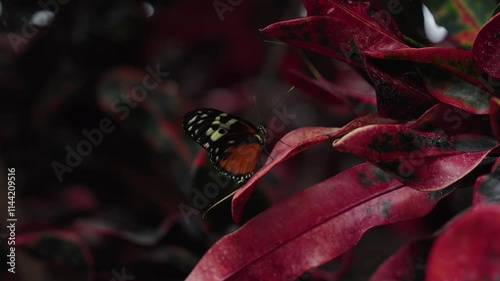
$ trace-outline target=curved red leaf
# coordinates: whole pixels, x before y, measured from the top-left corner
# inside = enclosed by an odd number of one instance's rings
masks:
[[[355,66],[363,67],[363,65],[359,60],[359,48],[363,51],[368,50],[373,51],[384,50],[388,50],[408,47],[397,38],[375,21],[371,20],[348,13],[343,9],[334,9],[335,17],[315,16],[275,23],[264,28],[261,32],[268,35],[295,46],[344,61]],[[351,45],[355,42],[356,46]]]
[[[453,105],[473,114],[489,114],[489,107],[488,102],[490,98],[490,94],[486,91],[469,83],[462,79],[450,73],[430,64],[417,64],[416,67],[426,86],[428,91],[437,99],[448,104]],[[489,90],[493,92],[490,86]]]
[[[376,111],[376,97],[373,93],[372,95],[354,91],[335,84],[323,79],[316,80],[297,71],[293,70],[287,73],[287,78],[290,83],[306,93],[320,100],[330,104],[335,104],[342,103],[348,106],[355,114],[359,116],[374,112]]]
[[[357,2],[353,1],[325,0],[303,0],[303,4],[307,12],[307,16],[329,16],[343,19],[354,22],[359,21],[379,25],[383,28],[388,30],[395,36],[401,39],[404,38],[392,17],[387,17],[387,13],[397,13],[396,10],[401,6],[397,5],[394,7],[392,3],[387,5],[387,10],[381,11],[375,11],[376,7],[372,5],[373,1],[361,1]]]
[[[475,205],[482,203],[493,202],[500,203],[500,158],[497,158],[489,174],[478,177],[474,186],[473,203]]]
[[[467,211],[449,223],[443,232],[436,240],[430,252],[429,257],[425,281],[460,280],[496,280],[500,274],[500,232],[500,206],[495,204],[483,204]]]
[[[480,75],[482,72],[480,68],[476,65],[472,52],[464,50],[439,47],[424,47],[422,48],[406,48],[402,49],[373,52],[365,52],[365,54],[371,57],[383,59],[402,60],[424,63],[430,63],[438,66],[454,74],[470,83],[490,92],[493,93],[494,91],[491,87]]]
[[[239,222],[244,207],[255,187],[256,182],[275,166],[289,158],[315,145],[325,141],[339,137],[357,128],[368,124],[389,123],[395,122],[394,120],[379,117],[376,113],[360,117],[355,119],[351,122],[341,128],[308,127],[295,130],[289,133],[282,138],[281,142],[277,143],[272,152],[265,166],[263,167],[244,184],[235,194],[232,200],[232,214],[234,221]]]
[[[438,103],[426,112],[417,120],[408,126],[410,128],[419,131],[429,131],[438,132],[449,137],[450,137],[462,134],[473,134],[491,136],[491,129],[489,128],[490,118],[486,115],[480,115],[472,114],[453,106],[443,103]]]
[[[222,238],[207,252],[187,278],[187,281],[202,280],[208,281],[223,280],[292,280],[308,270],[317,267],[338,256],[354,246],[368,229],[375,226],[392,223],[422,216],[428,213],[447,192],[439,192],[424,193],[404,186],[379,169],[369,164],[362,164],[347,170],[327,180],[310,187],[278,203],[252,219],[236,231]]]
[[[476,60],[477,64],[487,73],[492,76],[496,78],[500,78],[500,27],[500,14],[496,14],[481,28],[476,37],[473,44],[472,51]]]
[[[403,125],[395,125],[383,124],[381,125],[371,125],[356,129],[333,143],[334,148],[344,152],[353,153],[373,163],[398,179],[405,184],[415,189],[428,191],[441,189],[447,187],[461,178],[474,169],[493,148],[490,144],[487,149],[469,152],[458,151],[445,137],[438,133],[420,132],[411,129]]]

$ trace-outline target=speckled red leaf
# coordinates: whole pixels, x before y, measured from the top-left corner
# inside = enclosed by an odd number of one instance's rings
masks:
[[[492,97],[489,102],[490,110],[490,119],[492,132],[496,139],[500,141],[500,99],[496,97]]]
[[[428,64],[418,64],[416,67],[424,81],[428,90],[434,97],[443,102],[460,108],[468,112],[476,114],[489,114],[489,103],[490,94],[480,88],[473,85],[458,77],[435,66]]]
[[[500,206],[496,204],[481,204],[463,213],[448,224],[436,240],[430,252],[426,272],[426,281],[459,280],[496,280],[500,274],[500,228]]]
[[[485,72],[492,76],[496,78],[500,78],[500,14],[497,14],[487,22],[481,29],[477,35],[472,50],[477,63]]]
[[[341,17],[350,18],[347,16],[358,18],[366,22],[376,22],[377,24],[381,24],[381,27],[388,30],[395,36],[402,39],[403,35],[401,34],[397,25],[391,17],[387,17],[388,13],[396,14],[401,7],[401,3],[398,5],[390,4],[382,10],[376,10],[376,7],[371,5],[373,1],[361,1],[357,2],[353,1],[325,0],[302,0],[303,4],[307,12],[307,16],[322,16]]]
[[[232,200],[232,214],[234,221],[239,222],[245,205],[254,189],[258,180],[270,171],[273,167],[291,157],[315,145],[325,141],[337,138],[359,127],[370,124],[393,123],[394,120],[379,117],[376,113],[359,117],[341,128],[307,127],[298,129],[291,132],[284,136],[276,145],[271,152],[271,156],[268,160],[265,166],[258,171],[236,192]]]
[[[424,239],[426,240],[421,240],[407,244],[400,249],[383,263],[370,278],[369,281],[394,281],[398,280],[411,281],[421,281],[424,277],[428,254],[434,240],[432,239]]]
[[[472,84],[492,93],[494,91],[491,87],[480,75],[482,71],[475,63],[472,52],[464,50],[438,47],[425,47],[423,48],[411,48],[373,52],[364,52],[368,56],[382,59],[403,60],[424,63],[430,63],[438,66],[456,75]]]
[[[376,226],[423,216],[428,213],[447,192],[420,192],[404,186],[377,168],[369,164],[363,164],[347,170],[327,180],[310,187],[278,203],[252,219],[236,231],[222,238],[208,251],[188,277],[186,281],[245,280],[293,280],[306,271],[317,267],[338,256],[354,246],[369,228]]]
[[[301,73],[296,71],[290,71],[287,76],[288,81],[293,85],[307,94],[327,103],[332,104],[342,103],[347,105],[355,114],[359,116],[375,112],[376,110],[376,96],[357,92],[354,91],[335,84],[323,79],[316,80]]]
[[[500,159],[498,157],[489,174],[478,177],[474,187],[473,204],[475,205],[486,202],[493,202],[500,203]]]
[[[475,168],[494,147],[494,143],[484,141],[487,148],[481,147],[481,150],[474,150],[467,152],[457,150],[449,140],[439,133],[415,131],[403,125],[371,125],[356,129],[333,143],[333,147],[341,151],[355,154],[371,162],[397,178],[405,184],[415,189],[428,191],[446,188],[463,177]]]
[[[466,112],[459,108],[442,103],[438,103],[426,112],[417,120],[408,125],[408,127],[419,131],[440,133],[449,137],[451,137],[463,134],[474,134],[487,136],[491,136],[491,130],[489,124],[491,119],[486,115],[477,115]]]
[[[431,96],[423,85],[421,79],[411,65],[384,65],[376,66],[369,58],[365,62],[368,74],[372,80],[376,90],[377,100],[377,105],[378,113],[382,116],[402,120],[407,120],[416,118],[435,104],[437,103],[437,100]],[[394,69],[399,69],[395,73]]]
[[[376,21],[370,18],[360,16],[354,12],[346,9],[340,5],[334,4],[337,8],[332,10],[331,16],[315,16],[275,23],[261,30],[262,33],[276,38],[292,45],[338,59],[359,67],[364,67],[359,57],[359,51],[369,50],[371,51],[388,50],[408,47]]]
[[[434,16],[437,23],[447,29],[448,35],[456,44],[469,49],[472,45],[477,33],[481,27],[489,18],[497,5],[496,0],[473,1],[453,0],[436,1],[426,0],[423,3],[427,6]]]

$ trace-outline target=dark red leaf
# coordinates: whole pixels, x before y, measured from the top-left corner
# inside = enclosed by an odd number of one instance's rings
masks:
[[[460,108],[468,112],[476,114],[489,114],[489,104],[490,94],[483,90],[450,73],[429,64],[417,64],[417,68],[420,74],[423,79],[428,90],[434,97],[443,102]]]
[[[472,50],[477,63],[485,72],[492,76],[496,78],[500,78],[500,14],[496,14],[483,26],[475,38]]]
[[[498,158],[492,168],[489,174],[478,177],[474,187],[474,191],[473,204],[475,205],[486,202],[493,202],[500,203],[500,158]]]
[[[369,228],[376,226],[423,216],[429,212],[441,198],[449,192],[437,192],[425,193],[404,186],[377,168],[369,164],[363,164],[347,170],[325,181],[310,187],[278,203],[252,219],[236,231],[222,238],[207,252],[187,278],[187,281],[200,280],[210,281],[221,280],[293,280],[306,271],[317,267],[338,256],[354,246]]]
[[[339,17],[348,19],[352,17],[357,18],[365,22],[373,22],[373,24],[378,25],[389,31],[398,38],[402,39],[403,35],[401,34],[397,25],[392,18],[387,16],[386,13],[392,13],[395,11],[389,11],[385,9],[381,10],[375,11],[375,7],[371,5],[373,1],[365,1],[361,2],[332,0],[304,0],[303,4],[307,12],[307,16],[324,16]],[[392,10],[393,6],[389,9]]]
[[[466,112],[459,108],[442,103],[438,103],[426,112],[417,120],[409,125],[409,127],[418,131],[431,132],[439,133],[448,137],[450,137],[462,134],[475,134],[487,136],[491,136],[491,130],[489,124],[490,120],[487,115],[477,115]]]
[[[415,131],[403,125],[392,125],[382,124],[365,126],[349,133],[340,139],[334,142],[333,146],[340,151],[353,153],[371,162],[397,178],[406,185],[419,190],[431,191],[448,187],[474,169],[493,148],[494,144],[483,150],[468,152],[458,151],[442,134]]]
[[[316,80],[305,75],[297,71],[292,70],[288,73],[287,78],[290,83],[306,93],[324,102],[331,104],[343,103],[347,105],[353,112],[359,116],[375,112],[376,110],[376,96],[357,92],[342,87],[323,79]]]
[[[342,7],[338,6],[338,9],[333,9],[334,17],[316,16],[286,21],[273,24],[261,30],[262,33],[268,35],[295,46],[344,61],[355,66],[364,67],[359,57],[360,51],[370,51],[389,50],[408,47],[379,24],[372,20],[365,17],[360,17]]]
[[[401,71],[401,69],[396,73],[389,73],[382,69],[376,66],[369,59],[364,61],[367,68],[367,72],[372,80],[376,90],[377,98],[377,103],[378,113],[382,116],[402,120],[407,120],[416,118],[438,102],[431,96],[423,85],[415,70],[411,68],[407,71]],[[400,69],[401,66],[396,66]],[[395,68],[393,66],[388,68]]]
[[[463,213],[448,224],[436,240],[430,252],[426,272],[426,281],[459,280],[496,280],[500,274],[500,219],[500,206],[495,204],[481,204]]]
[[[258,180],[270,171],[273,167],[291,157],[315,145],[325,141],[337,138],[344,134],[357,128],[368,124],[391,123],[395,120],[382,118],[375,114],[371,114],[357,118],[343,127],[339,128],[309,127],[301,128],[293,131],[284,136],[281,141],[277,143],[271,153],[271,156],[264,167],[263,167],[244,184],[235,194],[232,200],[232,213],[234,221],[239,222],[244,206],[248,200]]]
[[[472,52],[464,50],[438,47],[425,47],[423,48],[411,48],[373,52],[365,52],[365,54],[371,57],[383,59],[402,60],[424,63],[430,63],[440,67],[452,73],[474,85],[479,87],[491,93],[495,91],[491,87],[480,75],[482,71],[476,64]]]

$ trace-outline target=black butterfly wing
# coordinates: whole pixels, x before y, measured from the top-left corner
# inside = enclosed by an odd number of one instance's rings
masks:
[[[249,178],[254,172],[259,158],[261,147],[263,143],[263,136],[259,135],[258,129],[252,124],[241,118],[220,111],[215,109],[206,108],[204,109],[199,109],[189,112],[184,116],[183,125],[185,132],[195,140],[200,145],[210,152],[210,158],[215,167],[228,177],[239,180]]]

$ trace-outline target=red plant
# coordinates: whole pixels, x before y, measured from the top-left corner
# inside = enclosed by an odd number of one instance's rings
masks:
[[[408,1],[388,1],[385,6],[376,1],[303,0],[308,17],[275,23],[262,29],[262,33],[299,48],[345,62],[357,71],[375,89],[375,95],[361,93],[318,76],[314,79],[296,71],[289,72],[289,81],[306,93],[330,103],[343,103],[359,116],[342,128],[308,127],[291,131],[275,146],[267,163],[237,191],[232,200],[232,219],[239,221],[246,203],[260,178],[287,159],[322,142],[333,141],[333,149],[353,154],[366,161],[280,201],[250,220],[239,229],[219,240],[202,258],[188,277],[187,281],[210,280],[295,280],[305,272],[315,270],[311,275],[314,280],[323,280],[317,268],[353,248],[367,230],[375,226],[410,220],[427,215],[441,199],[474,184],[474,200],[470,209],[463,212],[432,236],[406,245],[379,267],[369,280],[497,280],[500,275],[500,206],[491,203],[500,202],[498,157],[500,90],[500,15],[496,14],[489,18],[497,3],[472,4],[461,1],[446,1],[428,4],[439,20],[450,32],[441,46],[423,45],[402,34],[395,20],[384,15],[404,13],[404,6]],[[375,104],[378,112],[366,115],[367,106]]]

